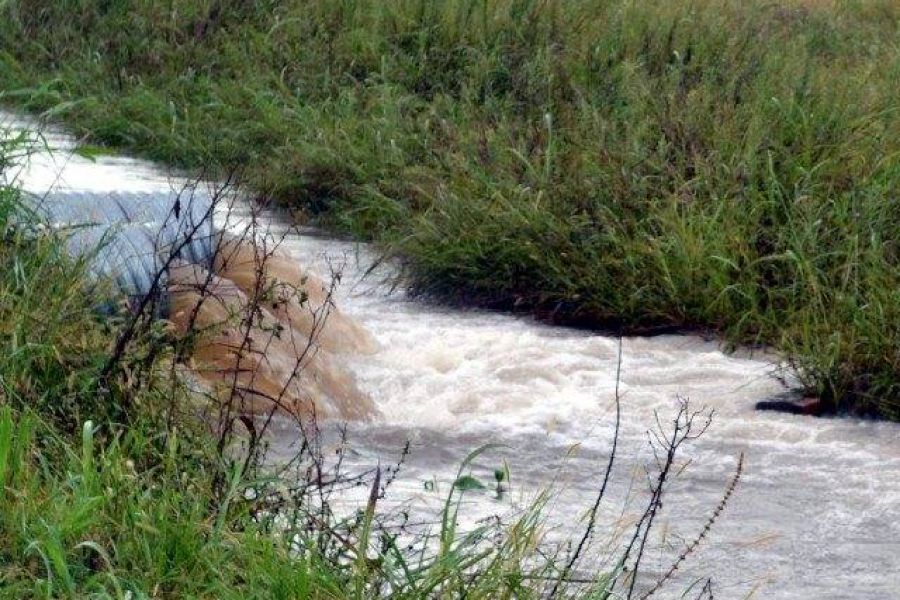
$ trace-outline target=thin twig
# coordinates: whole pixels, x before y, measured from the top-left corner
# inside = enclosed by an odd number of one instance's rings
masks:
[[[606,492],[615,460],[620,428],[621,413],[620,392],[622,357],[622,340],[621,335],[618,339],[618,349],[614,397],[616,410],[616,418],[611,452],[608,459],[602,484],[589,513],[588,523],[578,544],[550,593],[550,597],[554,597],[558,591],[560,584],[568,578],[572,569],[578,560],[595,527],[598,510]]]

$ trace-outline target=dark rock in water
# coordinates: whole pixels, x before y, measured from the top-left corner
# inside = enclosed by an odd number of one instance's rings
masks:
[[[762,401],[758,402],[755,407],[758,410],[775,411],[801,415],[819,416],[823,414],[824,408],[820,399],[812,397],[795,398],[785,398]]]

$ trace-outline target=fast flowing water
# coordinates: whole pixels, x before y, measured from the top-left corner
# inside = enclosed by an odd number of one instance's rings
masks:
[[[612,524],[625,525],[642,509],[647,485],[642,466],[651,462],[647,431],[672,418],[680,396],[716,412],[708,432],[685,449],[683,459],[691,462],[668,489],[659,526],[645,564],[649,574],[663,572],[688,540],[696,535],[720,498],[742,452],[747,457],[740,487],[704,544],[688,559],[668,597],[676,597],[693,579],[712,576],[715,598],[870,599],[900,598],[900,425],[851,419],[824,419],[754,411],[755,402],[787,392],[770,355],[723,354],[716,343],[688,335],[623,339],[620,382],[622,428],[611,494],[602,507],[598,538],[610,537]],[[478,457],[472,473],[489,483],[494,469],[507,461],[511,475],[511,491],[499,498],[489,491],[467,493],[463,513],[468,521],[508,513],[546,488],[554,490],[547,511],[548,537],[564,537],[577,528],[601,481],[613,436],[618,340],[607,336],[542,325],[528,319],[493,313],[440,308],[411,300],[383,283],[390,266],[364,277],[374,255],[365,246],[329,238],[314,230],[291,231],[275,213],[268,215],[274,232],[287,232],[286,245],[301,263],[326,277],[336,263],[344,268],[336,298],[337,306],[371,330],[381,348],[376,354],[345,358],[361,389],[370,395],[381,414],[370,422],[349,424],[352,465],[389,464],[397,459],[405,441],[411,441],[411,452],[388,498],[429,519],[440,505],[466,453],[488,442],[506,445]],[[36,153],[17,179],[28,190],[149,191],[170,188],[173,180],[149,164],[125,158],[84,159],[71,152],[72,140],[56,135],[48,138],[56,153]],[[284,422],[275,431],[275,455],[289,456],[297,434]],[[362,500],[362,494],[346,498],[348,504]]]

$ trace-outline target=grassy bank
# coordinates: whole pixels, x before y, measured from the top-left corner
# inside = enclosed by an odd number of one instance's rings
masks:
[[[794,362],[805,385],[832,407],[900,417],[900,155],[898,9],[890,0],[852,1],[677,0],[668,2],[499,0],[405,1],[346,0],[129,2],[18,0],[0,7],[0,81],[9,103],[52,114],[91,140],[184,167],[243,165],[249,183],[287,205],[404,256],[413,289],[422,294],[498,307],[527,309],[562,320],[634,330],[694,327],[716,330],[730,342],[771,344]]]

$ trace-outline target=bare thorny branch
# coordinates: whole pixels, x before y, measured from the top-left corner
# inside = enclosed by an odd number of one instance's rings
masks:
[[[706,522],[700,533],[689,543],[685,547],[667,571],[646,593],[641,596],[641,600],[649,598],[662,588],[665,583],[672,579],[679,568],[706,538],[712,527],[723,511],[735,490],[743,472],[744,454],[740,453],[735,473],[727,486],[723,496]],[[709,598],[712,598],[712,581],[708,580],[701,595],[708,589]]]
[[[671,478],[681,473],[687,465],[675,470],[676,458],[683,444],[697,439],[706,432],[712,421],[713,413],[704,409],[692,410],[687,399],[680,398],[675,417],[666,426],[657,411],[654,415],[657,428],[647,432],[656,472],[654,477],[647,471],[649,496],[647,503],[619,560],[619,566],[604,586],[606,593],[619,597],[616,590],[622,578],[626,573],[624,596],[629,599],[634,598],[642,559],[646,553],[648,539],[662,506],[663,495]],[[621,404],[620,387],[622,364],[622,340],[620,336],[618,343],[615,392],[614,396],[616,412],[611,450],[597,495],[587,515],[587,523],[573,551],[550,589],[549,597],[557,597],[566,583],[593,584],[595,579],[572,575],[596,529],[599,509],[606,494],[617,454],[621,423]],[[679,554],[662,577],[640,596],[641,600],[651,597],[673,578],[678,569],[705,539],[736,489],[743,470],[743,455],[741,455],[734,475],[727,486],[724,494],[700,532]],[[700,594],[711,597],[712,583],[709,579]]]
[[[613,589],[624,574],[628,574],[626,598],[630,599],[634,596],[641,564],[647,547],[647,542],[655,521],[662,507],[662,498],[673,470],[678,452],[683,443],[696,439],[705,433],[712,421],[712,412],[702,410],[692,411],[687,399],[679,399],[679,407],[667,430],[656,413],[657,431],[649,432],[650,442],[658,471],[655,478],[650,481],[648,502],[620,559],[621,567],[613,577],[608,589]],[[643,597],[647,597],[656,591],[674,572],[692,550],[693,547],[673,564],[669,574]]]

